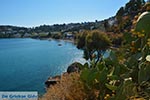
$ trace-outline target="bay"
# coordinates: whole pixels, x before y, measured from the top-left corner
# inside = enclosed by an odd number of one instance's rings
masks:
[[[83,53],[80,49],[79,51],[74,44],[70,42],[62,41],[50,40],[52,41],[44,40],[40,40],[34,39],[27,38],[23,39],[0,39],[0,91],[37,91],[40,93],[38,94],[43,94],[45,91],[44,87],[45,87],[44,83],[47,79],[48,77],[57,75],[61,74],[67,70],[68,65],[76,61],[77,61],[82,63],[86,61],[82,58]],[[59,43],[60,44],[62,45],[60,47]]]

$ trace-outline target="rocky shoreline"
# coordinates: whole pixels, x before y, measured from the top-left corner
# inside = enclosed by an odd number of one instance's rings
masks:
[[[79,72],[81,70],[79,65],[81,64],[77,62],[76,62],[72,63],[72,64],[68,66],[67,71],[68,72],[65,72],[61,75],[57,75],[53,77],[49,77],[45,82],[46,88],[46,90],[52,86],[56,84],[60,83],[62,75],[63,76],[65,76],[71,73],[75,72]]]

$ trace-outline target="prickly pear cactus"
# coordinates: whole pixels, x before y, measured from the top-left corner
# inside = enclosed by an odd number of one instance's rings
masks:
[[[142,33],[149,37],[150,37],[150,12],[143,12],[145,13],[141,14],[137,21],[137,23],[135,27],[135,31],[138,32]],[[148,34],[149,34],[149,35],[148,36]]]

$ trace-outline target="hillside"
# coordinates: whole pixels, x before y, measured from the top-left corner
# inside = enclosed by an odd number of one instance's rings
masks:
[[[40,100],[81,100],[140,100],[150,100],[150,59],[150,33],[149,35],[150,29],[150,4],[149,2],[145,4],[145,2],[140,0],[130,0],[125,7],[121,7],[117,13],[115,17],[110,18],[111,22],[113,19],[117,20],[115,24],[106,27],[106,31],[104,32],[97,30],[84,31],[79,35],[77,45],[78,48],[84,50],[84,58],[88,61],[84,65],[80,64],[71,67],[79,68],[75,73],[68,74],[63,74],[62,77],[58,83],[52,85],[48,88],[47,92]],[[110,38],[108,34],[110,32],[123,34],[123,41],[121,41],[121,45],[117,48],[112,48]],[[104,57],[105,53],[109,53],[108,57]],[[106,25],[110,25],[105,19]],[[114,30],[115,28],[116,26],[117,30]]]
[[[91,30],[96,29],[105,30],[103,24],[102,25],[101,21],[97,21],[93,22],[89,22],[79,23],[61,24],[47,25],[43,25],[36,27],[32,28],[18,27],[14,26],[10,26],[4,25],[5,26],[0,26],[0,36],[1,38],[5,38],[20,37],[18,38],[27,37],[41,37],[43,34],[43,37],[50,37],[51,34],[60,33],[62,34],[66,32],[72,33],[76,33],[81,31],[84,30]]]
[[[101,21],[89,22],[79,23],[61,24],[47,25],[43,25],[31,28],[21,27],[14,26],[2,25],[0,27],[0,38],[10,38],[17,37],[21,38],[26,37],[32,37],[36,38],[41,37],[48,38],[46,37],[51,37],[52,34],[58,33],[62,35],[66,32],[73,34],[78,33],[84,30],[92,30],[96,29],[108,32],[119,33],[120,33],[126,30],[130,30],[132,26],[132,22],[134,18],[137,14],[141,13],[144,11],[144,7],[142,6],[146,3],[145,2],[144,0],[130,0],[125,6],[120,8],[117,12],[115,16],[109,18]],[[61,36],[60,38],[62,38]]]

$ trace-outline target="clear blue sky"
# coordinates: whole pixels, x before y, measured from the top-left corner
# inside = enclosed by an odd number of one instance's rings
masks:
[[[94,21],[97,20],[101,20],[112,16],[116,14],[117,11],[120,7],[125,5],[129,0],[0,0],[0,25],[13,25],[31,27],[46,24],[52,25],[53,24],[69,23]]]

